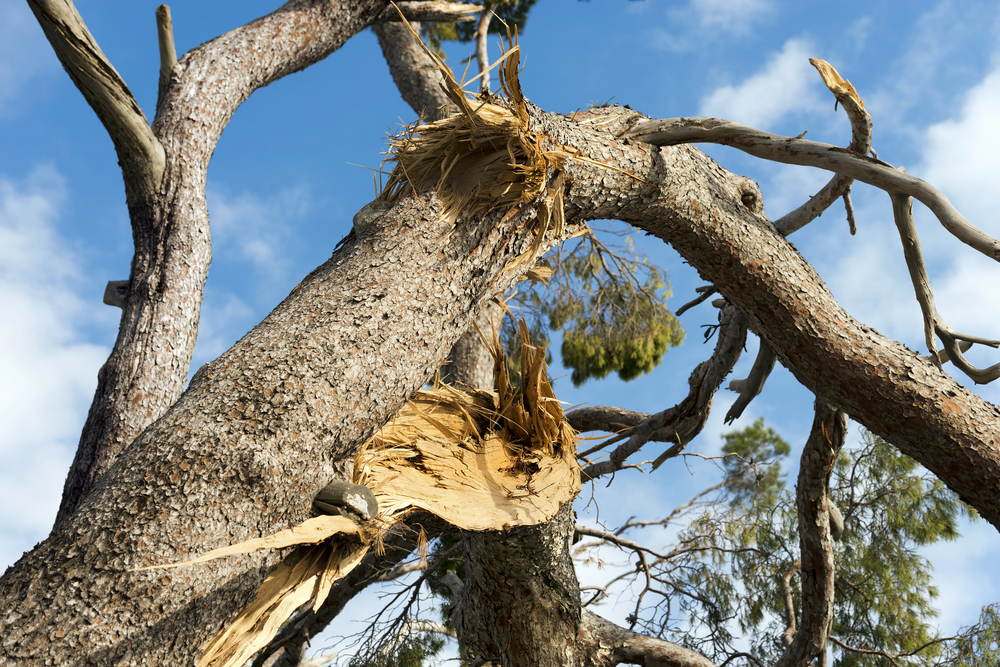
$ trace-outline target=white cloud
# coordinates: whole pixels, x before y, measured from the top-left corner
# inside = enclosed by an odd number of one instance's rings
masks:
[[[819,78],[808,61],[811,47],[807,40],[791,39],[786,42],[780,52],[772,56],[763,69],[738,85],[729,85],[718,88],[703,98],[700,107],[701,115],[723,118],[762,129],[770,127],[784,116],[791,113],[817,110],[821,106]]]
[[[96,315],[96,308],[107,308],[98,302],[84,303],[78,293],[82,272],[73,252],[62,244],[53,225],[65,196],[62,178],[52,168],[38,168],[19,184],[0,177],[0,311],[4,314],[0,326],[0,453],[0,567],[9,564],[49,531],[61,495],[62,487],[96,383],[96,374],[109,350],[83,341],[77,327]]]
[[[218,187],[210,187],[207,192],[214,251],[217,256],[249,263],[262,281],[285,275],[291,267],[289,247],[294,235],[293,222],[306,214],[310,207],[310,195],[305,187],[287,189],[265,199],[247,191],[233,195]]]
[[[720,28],[735,32],[741,32],[747,28],[752,21],[772,10],[772,2],[768,0],[691,0],[690,7],[695,13],[701,25],[707,28]]]
[[[15,99],[23,103],[22,95],[26,83],[38,74],[47,71],[55,72],[57,62],[40,28],[25,3],[9,2],[0,4],[0,116],[8,115],[14,107]]]

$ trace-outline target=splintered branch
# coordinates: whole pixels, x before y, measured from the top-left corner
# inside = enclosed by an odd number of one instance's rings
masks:
[[[826,650],[833,612],[834,580],[833,540],[830,529],[828,490],[829,478],[838,454],[846,438],[847,415],[817,399],[813,426],[802,453],[796,491],[798,508],[801,555],[801,586],[802,604],[800,628],[795,633],[775,667],[789,667],[807,664]]]
[[[852,141],[846,150],[866,156],[871,150],[873,126],[871,117],[865,110],[862,100],[852,85],[841,77],[833,67],[821,59],[813,58],[809,61],[819,72],[823,80],[849,118],[852,129]],[[853,206],[850,197],[850,189],[853,181],[851,177],[837,173],[818,193],[801,206],[773,223],[779,232],[786,236],[806,225],[824,212],[837,199],[843,197],[851,234],[856,234]]]
[[[726,304],[719,313],[720,329],[718,342],[711,358],[697,366],[689,378],[690,393],[682,402],[650,417],[602,443],[602,447],[624,440],[605,460],[590,464],[581,471],[582,480],[592,479],[621,470],[625,465],[625,460],[656,436],[664,441],[676,443],[652,462],[654,470],[666,460],[680,454],[686,444],[704,428],[711,406],[712,398],[739,358],[746,338],[746,319],[731,305]],[[568,413],[567,418],[572,425],[572,413]],[[593,453],[597,448],[587,451]]]
[[[68,74],[103,124],[114,144],[125,180],[127,201],[132,202],[145,200],[159,189],[165,166],[164,149],[153,133],[146,118],[130,90],[99,47],[71,0],[29,0],[29,4],[53,49]]]

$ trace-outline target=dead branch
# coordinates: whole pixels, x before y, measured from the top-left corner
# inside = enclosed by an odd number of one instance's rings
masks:
[[[961,241],[991,259],[1000,261],[1000,242],[976,227],[962,216],[942,193],[926,182],[899,171],[886,162],[827,144],[804,139],[773,134],[726,120],[702,117],[642,121],[623,134],[622,138],[663,146],[701,142],[716,143],[733,147],[763,159],[789,164],[816,167],[844,175],[891,193],[909,195],[925,204],[936,216],[944,228]]]
[[[604,666],[623,664],[636,664],[660,667],[716,667],[714,663],[698,653],[669,642],[639,634],[616,625],[584,608],[578,637],[578,644],[593,656],[593,664]]]
[[[971,365],[964,357],[959,343],[978,343],[996,348],[1000,345],[1000,341],[986,339],[956,332],[945,322],[936,309],[934,298],[922,253],[918,236],[912,213],[912,197],[894,194],[891,197],[895,222],[899,233],[904,252],[904,256],[918,302],[921,308],[924,323],[925,341],[933,359],[940,359],[935,342],[935,334],[940,337],[944,345],[948,359],[977,383],[986,384],[1000,377],[1000,362],[986,369],[979,369]]]
[[[782,598],[785,616],[786,627],[782,634],[782,642],[786,647],[791,645],[792,640],[796,633],[796,618],[791,587],[791,580],[794,575],[801,568],[801,559],[796,559],[782,577],[781,584]]]
[[[729,390],[738,391],[740,395],[726,414],[725,423],[729,424],[738,419],[749,404],[762,390],[765,383],[774,367],[777,357],[767,341],[761,338],[758,352],[749,376],[744,380],[732,380],[729,386]]]
[[[718,342],[711,358],[697,366],[689,378],[690,393],[682,402],[657,414],[609,439],[604,446],[629,438],[611,453],[607,459],[588,466],[581,472],[583,479],[592,479],[621,470],[626,459],[637,451],[657,433],[670,433],[663,440],[676,443],[653,462],[653,469],[682,451],[683,447],[702,430],[707,419],[713,397],[725,377],[732,369],[741,354],[746,335],[746,320],[732,307],[727,305],[719,312],[720,330]]]
[[[490,65],[488,53],[488,33],[491,20],[493,13],[488,3],[480,13],[475,36],[475,54],[479,72],[481,76],[480,81],[480,93],[487,96],[490,92]]]
[[[64,68],[99,118],[113,141],[125,181],[127,201],[134,202],[145,200],[158,190],[164,173],[165,157],[163,146],[153,133],[141,109],[125,83],[100,49],[71,0],[29,0],[29,4],[52,47]]]
[[[392,22],[399,22],[403,20],[400,16],[400,11],[407,21],[418,22],[470,22],[475,20],[475,15],[483,9],[481,5],[454,3],[442,1],[405,1],[395,3],[395,7],[391,6],[386,8],[374,21],[379,23]]]

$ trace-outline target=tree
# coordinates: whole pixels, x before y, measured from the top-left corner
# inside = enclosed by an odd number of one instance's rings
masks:
[[[609,459],[584,469],[592,477],[613,472],[652,435],[676,442],[675,456],[704,425],[711,397],[738,356],[748,325],[767,342],[756,376],[743,393],[753,395],[776,356],[817,396],[817,420],[800,468],[798,499],[804,576],[802,622],[781,664],[802,664],[823,649],[832,610],[832,556],[825,491],[846,413],[928,468],[996,527],[999,520],[996,410],[940,371],[946,357],[981,381],[991,377],[964,364],[957,338],[934,311],[916,253],[909,256],[930,333],[940,335],[948,352],[924,359],[852,319],[782,235],[845,193],[851,177],[892,191],[900,229],[909,234],[909,196],[921,198],[969,245],[996,260],[997,243],[963,221],[932,189],[866,155],[869,147],[856,95],[835,79],[831,89],[852,115],[857,135],[847,151],[713,122],[650,125],[635,111],[609,107],[563,117],[513,102],[523,136],[537,137],[548,162],[530,199],[479,209],[472,224],[442,224],[444,192],[406,190],[369,230],[355,235],[235,348],[200,370],[179,399],[190,358],[209,253],[203,175],[224,124],[253,90],[320,60],[379,15],[385,3],[315,5],[296,2],[193,50],[175,62],[164,27],[164,81],[152,129],[68,3],[30,4],[69,73],[108,128],[120,157],[137,250],[124,299],[120,340],[104,369],[60,518],[51,536],[4,575],[4,658],[29,662],[149,662],[192,654],[251,599],[275,555],[216,561],[192,572],[129,573],[137,565],[178,560],[220,545],[275,532],[301,521],[315,492],[332,477],[345,477],[356,450],[420,388],[487,301],[503,294],[543,251],[593,218],[620,218],[672,244],[728,302],[721,311],[717,354],[692,374],[690,399],[653,417],[615,412],[613,423],[637,426]],[[466,573],[461,634],[474,654],[522,664],[606,664],[639,659],[664,664],[708,664],[705,658],[666,643],[628,632],[580,609],[567,544],[573,525],[567,510],[545,526],[513,529],[506,549],[487,533],[468,539],[473,560],[521,573],[522,593],[497,588],[488,567]],[[764,157],[830,167],[842,174],[804,213],[772,224],[764,217],[760,193],[751,181],[730,174],[687,145],[658,150],[653,144],[719,139]],[[557,224],[544,230],[525,223],[555,212]],[[593,409],[575,419],[601,420]]]

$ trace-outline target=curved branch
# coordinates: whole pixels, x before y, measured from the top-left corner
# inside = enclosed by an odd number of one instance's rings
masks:
[[[750,326],[765,338],[796,378],[819,397],[841,408],[857,421],[929,469],[995,526],[1000,527],[1000,499],[991,491],[1000,486],[1000,415],[994,406],[967,390],[920,356],[855,320],[838,304],[814,269],[773,227],[763,215],[744,201],[760,194],[751,180],[732,176],[691,146],[665,148],[611,141],[606,135],[621,136],[641,115],[624,109],[575,113],[575,129],[545,115],[535,115],[546,134],[561,145],[586,147],[589,155],[604,155],[601,166],[579,158],[567,161],[567,176],[575,185],[566,196],[568,218],[599,217],[623,220],[668,242],[750,320]],[[595,199],[580,185],[599,179],[612,194]],[[682,192],[677,192],[676,173],[684,173]],[[901,181],[910,177],[885,168]],[[856,163],[875,163],[853,155]]]
[[[689,379],[690,390],[688,396],[680,403],[659,413],[607,440],[601,446],[606,446],[627,438],[628,440],[616,448],[606,460],[591,464],[581,471],[582,479],[592,479],[621,470],[625,464],[625,460],[655,436],[663,441],[676,443],[654,461],[653,470],[660,466],[664,461],[677,455],[705,427],[714,394],[740,357],[746,337],[746,319],[727,303],[719,313],[719,338],[712,357],[695,368]]]
[[[589,611],[584,609],[577,641],[578,646],[587,651],[591,664],[605,666],[624,664],[646,665],[652,667],[717,667],[714,663],[698,653],[667,641],[646,636],[623,628]]]
[[[1000,242],[976,227],[962,216],[942,193],[924,181],[899,171],[883,161],[827,144],[769,133],[726,120],[701,117],[641,121],[621,137],[660,146],[701,142],[716,143],[733,147],[760,158],[783,163],[815,167],[838,173],[874,186],[888,192],[909,195],[925,204],[935,215],[944,227],[959,240],[994,260],[1000,261]]]
[[[811,660],[825,651],[833,616],[834,580],[833,540],[830,529],[828,492],[829,478],[839,452],[846,438],[848,416],[817,399],[814,422],[802,454],[796,492],[799,518],[799,530],[801,550],[801,569],[800,573],[802,602],[801,623],[785,652],[777,662],[775,667],[793,667],[809,664]]]
[[[147,199],[160,189],[165,163],[164,149],[151,130],[146,118],[128,87],[100,49],[71,0],[28,0],[29,5],[62,65],[106,129],[114,145],[125,181],[127,199],[131,202]]]
[[[994,348],[1000,346],[1000,341],[986,339],[956,332],[948,326],[936,309],[934,298],[921,249],[918,235],[912,214],[912,199],[905,195],[891,195],[895,223],[899,233],[904,252],[904,256],[918,302],[921,308],[924,324],[925,340],[932,359],[939,360],[938,351],[935,342],[935,334],[941,337],[948,359],[977,383],[986,384],[1000,377],[1000,362],[986,369],[979,369],[971,365],[963,356],[960,343],[980,343]]]
[[[759,349],[749,376],[744,380],[735,380],[730,383],[729,389],[741,393],[726,415],[724,423],[729,424],[738,419],[749,404],[762,390],[767,379],[773,370],[777,357],[767,341],[761,338]]]

